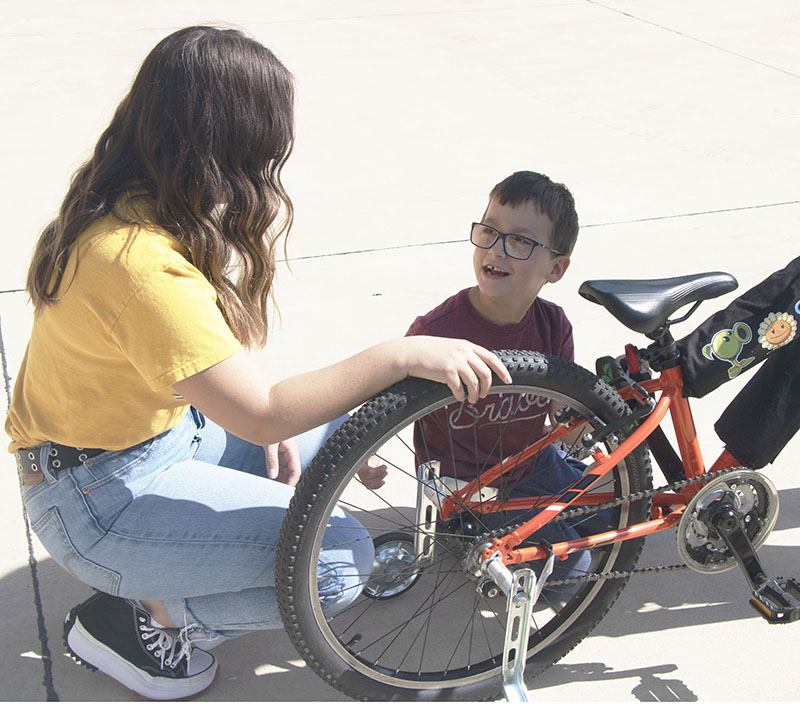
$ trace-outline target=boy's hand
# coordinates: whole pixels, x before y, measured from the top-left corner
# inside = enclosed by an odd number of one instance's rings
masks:
[[[451,390],[458,401],[468,400],[471,404],[487,395],[492,382],[492,371],[504,382],[511,383],[511,375],[496,355],[482,347],[465,340],[422,336],[413,336],[403,339],[408,345],[407,370],[408,376],[415,376],[446,384]]]
[[[366,487],[373,490],[380,488],[385,484],[385,478],[387,474],[387,466],[380,464],[380,459],[374,455],[359,469],[358,476],[361,483]]]
[[[296,485],[301,475],[301,470],[298,447],[293,438],[276,444],[269,445],[265,447],[268,478],[292,486]]]

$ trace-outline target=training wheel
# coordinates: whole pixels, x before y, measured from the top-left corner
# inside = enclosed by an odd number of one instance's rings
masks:
[[[688,504],[681,518],[677,532],[678,551],[682,560],[689,568],[702,573],[718,573],[737,567],[737,562],[724,540],[698,518],[698,514],[717,502],[728,489],[735,494],[736,515],[754,549],[758,549],[772,530],[777,519],[779,504],[777,490],[771,481],[761,473],[750,470],[742,469],[725,472],[699,490]]]
[[[421,574],[417,566],[414,538],[412,534],[397,531],[383,534],[373,539],[375,554],[372,571],[369,579],[363,590],[363,594],[373,599],[390,599],[408,591],[418,580]]]

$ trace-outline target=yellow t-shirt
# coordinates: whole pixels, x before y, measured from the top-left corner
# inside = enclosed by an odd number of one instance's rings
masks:
[[[241,348],[216,305],[216,293],[206,278],[186,259],[178,241],[157,229],[135,226],[109,216],[89,226],[73,248],[62,284],[60,301],[43,307],[35,317],[31,335],[16,381],[5,429],[12,441],[9,451],[49,441],[67,445],[115,450],[130,447],[176,426],[189,406],[174,394],[170,386],[231,356]]]

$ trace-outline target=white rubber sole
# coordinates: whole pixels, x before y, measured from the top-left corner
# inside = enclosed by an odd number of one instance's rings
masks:
[[[151,676],[130,663],[87,633],[77,617],[66,638],[67,645],[78,658],[116,680],[124,686],[143,697],[154,700],[176,700],[197,695],[211,685],[215,678],[218,665],[214,657],[202,650],[195,648],[192,652],[192,667],[201,666],[207,658],[209,664],[198,673],[188,678],[174,679]]]

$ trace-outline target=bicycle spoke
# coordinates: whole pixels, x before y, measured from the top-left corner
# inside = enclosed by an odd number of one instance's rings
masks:
[[[607,424],[625,413],[626,403],[593,395],[594,381],[551,359],[547,365],[533,365],[549,374],[562,374],[568,391],[554,391],[524,381],[500,387],[475,406],[456,402],[438,387],[410,379],[387,392],[388,413],[375,401],[333,443],[319,470],[310,469],[299,486],[309,520],[297,537],[307,568],[329,559],[338,561],[332,586],[319,571],[319,590],[298,578],[286,578],[293,591],[292,610],[306,605],[314,625],[299,615],[297,631],[325,649],[325,660],[340,660],[368,690],[370,679],[404,699],[424,690],[428,693],[501,678],[508,601],[486,569],[482,549],[565,497],[579,483],[592,489],[585,513],[541,526],[519,548],[570,543],[640,519],[647,503],[592,510],[591,506],[629,493],[632,481],[627,466],[619,465],[601,479],[586,478],[591,468],[576,458],[586,454],[579,437],[591,429],[587,417]],[[640,540],[583,548],[556,562],[550,577],[564,584],[545,586],[532,610],[528,655],[536,660],[535,669],[575,643],[570,636],[583,635],[606,609],[624,581],[587,581],[586,576],[632,565]],[[358,479],[359,466],[372,457],[386,467],[385,484],[371,491]],[[548,409],[569,408],[573,427],[542,428]],[[529,414],[530,424],[508,423],[508,412]],[[372,572],[363,563],[367,541],[375,551]],[[330,673],[343,684],[349,677],[340,669]],[[529,563],[535,575],[540,576],[544,561]],[[329,611],[322,591],[335,590]],[[347,435],[359,435],[358,445],[351,447]],[[350,549],[362,551],[348,563]],[[404,412],[405,403],[420,411]],[[321,664],[316,656],[309,662],[313,667]],[[608,440],[598,443],[609,453]],[[640,473],[632,478],[638,489]]]

